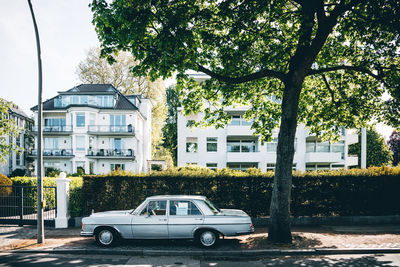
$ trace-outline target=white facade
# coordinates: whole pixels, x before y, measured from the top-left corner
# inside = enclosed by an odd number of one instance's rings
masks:
[[[14,120],[16,124],[19,129],[19,135],[13,135],[5,136],[5,141],[7,145],[11,143],[18,147],[22,148],[22,152],[18,153],[16,151],[10,150],[8,155],[6,157],[6,163],[0,163],[0,173],[9,176],[13,171],[17,169],[21,169],[26,170],[25,154],[25,150],[27,149],[25,141],[25,134],[26,124],[30,122],[30,120],[24,112],[17,106],[13,105],[10,110],[9,113],[10,118]]]
[[[243,110],[233,109],[225,109],[234,116],[232,122],[224,128],[218,129],[212,127],[205,129],[196,128],[192,129],[186,127],[188,120],[201,120],[204,114],[198,114],[193,116],[187,117],[180,112],[178,114],[178,166],[184,166],[192,164],[212,168],[223,168],[227,167],[244,170],[250,167],[256,167],[265,171],[274,169],[276,161],[276,151],[278,131],[274,131],[273,135],[274,141],[261,145],[258,136],[253,135],[254,131],[250,129],[250,124],[238,115],[245,112]],[[309,170],[334,169],[344,168],[357,165],[358,161],[357,156],[348,156],[348,145],[359,142],[357,134],[350,134],[348,130],[343,129],[340,141],[336,143],[324,142],[319,142],[314,135],[310,135],[308,130],[301,125],[297,128],[294,161],[294,169],[302,171]]]
[[[46,108],[44,104],[43,117],[43,160],[44,168],[52,167],[71,174],[83,171],[87,174],[96,174],[107,173],[112,170],[119,169],[130,171],[137,173],[147,171],[147,160],[151,160],[151,101],[137,96],[123,96],[113,87],[116,95],[112,95],[112,103],[107,107],[96,106],[96,102],[76,105],[72,102],[61,108]],[[75,88],[80,89],[77,101],[87,100],[84,89],[91,85],[82,85]],[[102,91],[94,92],[88,90],[88,95],[95,100],[106,93]],[[63,94],[72,96],[77,92],[72,89]],[[122,107],[117,101],[126,101]],[[35,148],[37,148],[37,135],[35,135]],[[37,111],[35,117],[35,125],[37,125]],[[35,149],[31,155],[36,156]],[[37,134],[36,126],[33,132]]]

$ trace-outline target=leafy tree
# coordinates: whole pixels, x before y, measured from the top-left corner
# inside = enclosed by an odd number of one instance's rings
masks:
[[[178,113],[177,109],[180,105],[178,93],[174,87],[170,87],[166,89],[167,106],[168,110],[166,123],[163,128],[163,134],[164,138],[163,147],[171,151],[173,158],[174,166],[177,162],[177,125]]]
[[[14,142],[9,142],[9,136],[17,136],[19,133],[19,129],[15,121],[11,118],[9,113],[12,103],[0,98],[0,163],[7,163],[7,156],[13,151],[19,152],[22,148],[16,146]]]
[[[153,105],[152,112],[152,153],[154,158],[158,146],[162,145],[162,128],[165,122],[167,109],[165,105],[165,88],[162,80],[150,81],[149,77],[145,75],[135,75],[131,72],[131,68],[139,64],[130,53],[122,52],[114,55],[116,60],[111,65],[106,60],[100,57],[100,49],[94,48],[89,50],[86,59],[79,63],[76,72],[82,82],[92,84],[97,83],[108,84],[112,84],[124,94],[141,94],[145,97],[151,99]],[[167,150],[161,150],[163,155],[158,148],[157,159],[171,157]]]
[[[388,146],[385,142],[384,138],[373,128],[369,128],[371,129],[367,129],[367,167],[387,165],[391,162],[392,156]],[[355,144],[349,145],[349,154],[353,154],[358,155],[358,166],[361,166],[361,133],[359,130],[358,134],[359,138],[359,142]]]
[[[400,131],[393,131],[390,137],[389,138],[388,144],[393,155],[393,163],[392,161],[393,166],[397,166],[399,164],[400,160]]]
[[[140,63],[132,69],[136,74],[148,74],[151,78],[168,77],[177,72],[178,82],[177,87],[180,92],[185,113],[204,111],[206,115],[203,125],[214,124],[218,127],[225,125],[231,119],[224,111],[225,106],[251,104],[251,108],[245,113],[246,118],[254,120],[252,127],[263,140],[269,140],[273,128],[280,127],[278,139],[276,168],[270,209],[271,223],[268,237],[273,242],[291,242],[290,219],[290,198],[295,134],[298,123],[303,123],[317,134],[324,133],[325,138],[336,137],[341,126],[360,128],[372,119],[380,120],[385,119],[392,125],[399,124],[400,101],[399,46],[400,2],[391,0],[367,0],[363,1],[349,0],[237,1],[190,0],[158,1],[93,0],[91,6],[94,16],[93,20],[102,46],[102,56],[113,62],[112,54],[119,50],[130,51]],[[191,69],[202,72],[210,76],[209,80],[199,83],[189,78],[186,71]],[[382,100],[381,96],[386,90],[391,97],[386,101]],[[278,97],[278,101],[271,101],[272,96]]]

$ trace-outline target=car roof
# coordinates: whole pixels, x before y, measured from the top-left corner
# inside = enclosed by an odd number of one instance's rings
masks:
[[[203,200],[207,198],[205,196],[197,195],[155,195],[157,196],[153,196],[146,198],[151,200],[152,199],[192,199]]]

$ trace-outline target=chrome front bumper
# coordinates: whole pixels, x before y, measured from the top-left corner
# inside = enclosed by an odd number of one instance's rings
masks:
[[[80,234],[80,236],[86,237],[90,237],[94,235],[93,234],[92,232],[85,232],[81,231]]]

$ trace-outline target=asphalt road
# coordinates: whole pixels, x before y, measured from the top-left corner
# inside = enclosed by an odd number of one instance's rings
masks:
[[[249,267],[274,266],[328,266],[332,267],[353,266],[357,267],[362,266],[400,266],[400,254],[370,255],[340,255],[309,257],[281,257],[265,258],[257,260],[241,259],[232,260],[195,258],[191,257],[151,257],[108,255],[44,254],[6,253],[2,252],[0,255],[0,266],[39,266],[43,267],[52,266],[123,266],[146,267],[238,267],[242,266]]]

